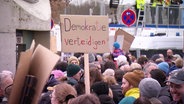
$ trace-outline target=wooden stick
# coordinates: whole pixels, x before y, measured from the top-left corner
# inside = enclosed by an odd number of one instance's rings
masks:
[[[84,70],[84,74],[85,86],[85,92],[86,94],[90,94],[90,86],[89,73],[89,58],[88,54],[85,53],[84,56],[84,61],[85,65],[83,66],[85,66]]]

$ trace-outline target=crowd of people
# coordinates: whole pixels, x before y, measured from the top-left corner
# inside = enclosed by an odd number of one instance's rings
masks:
[[[143,55],[137,58],[130,53],[127,53],[120,49],[119,43],[115,42],[113,45],[114,49],[113,52],[100,54],[89,54],[89,66],[90,94],[85,93],[84,58],[83,53],[75,53],[69,57],[67,61],[63,61],[59,60],[53,69],[40,97],[39,104],[184,104],[184,78],[183,59],[180,55],[176,54],[175,55],[171,49],[167,49],[167,57],[160,53],[152,55],[151,59]],[[13,83],[13,79],[14,77],[12,73],[8,71],[2,71],[0,74],[0,89],[1,103],[4,104],[8,103],[8,98],[11,92],[11,86]]]

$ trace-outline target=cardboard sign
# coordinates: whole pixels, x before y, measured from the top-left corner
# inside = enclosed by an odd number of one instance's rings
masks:
[[[98,16],[80,15],[60,15],[61,25],[61,36],[62,51],[65,52],[74,52],[93,53],[99,53],[110,52],[109,45],[109,35],[108,37],[109,32],[108,21],[108,17],[106,16]]]
[[[118,29],[115,33],[114,40],[123,45],[119,45],[122,46],[122,50],[126,51],[124,52],[129,52],[130,47],[135,37],[132,35],[121,29]]]
[[[55,54],[46,48],[41,45],[38,45],[35,50],[33,50],[34,48],[32,44],[31,47],[31,48],[25,52],[22,52],[20,56],[20,59],[18,64],[17,71],[15,75],[14,81],[12,89],[10,96],[8,100],[8,104],[19,104],[22,97],[21,95],[24,85],[24,81],[26,77],[26,75],[32,75],[36,77],[37,79],[37,83],[35,87],[35,91],[32,102],[31,104],[38,104],[42,91],[48,79],[53,68],[59,59],[59,56]]]

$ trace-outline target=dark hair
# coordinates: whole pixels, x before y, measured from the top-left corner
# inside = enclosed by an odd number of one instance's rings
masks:
[[[89,69],[90,75],[90,83],[91,85],[96,82],[101,81],[103,80],[102,75],[98,69],[96,69],[92,68],[91,70],[91,68]]]
[[[68,104],[100,104],[99,98],[95,95],[93,94],[84,94],[82,95],[81,95],[71,100],[70,101]]]
[[[133,104],[151,104],[151,103],[148,98],[144,97],[140,96],[142,97],[139,97],[139,98],[135,100]]]
[[[156,80],[160,83],[161,87],[163,87],[167,84],[165,83],[166,79],[166,75],[163,71],[159,69],[154,69],[156,70],[151,70],[150,73],[151,77]]]
[[[108,83],[101,81],[97,82],[96,82],[92,84],[91,88],[91,92],[96,94],[97,96],[102,95],[108,95],[109,93],[109,87]]]
[[[111,60],[110,60],[106,62],[105,61],[104,68],[105,70],[101,72],[103,73],[106,69],[111,68],[109,69],[114,69],[115,71],[116,67],[115,63]]]
[[[148,58],[144,56],[140,56],[138,59],[138,63],[142,66],[144,64],[148,62]]]
[[[119,69],[118,69],[116,70],[115,71],[115,75],[114,75],[117,82],[117,83],[121,85],[123,76],[125,73],[123,70]]]
[[[61,70],[62,72],[66,71],[67,65],[68,67],[68,63],[63,61],[61,61],[59,60],[55,66],[54,69]]]

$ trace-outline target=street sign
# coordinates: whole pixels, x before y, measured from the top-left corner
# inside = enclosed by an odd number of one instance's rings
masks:
[[[134,10],[130,9],[127,9],[123,11],[121,15],[122,19],[122,21],[125,25],[129,27],[135,23],[136,19],[136,14]]]

